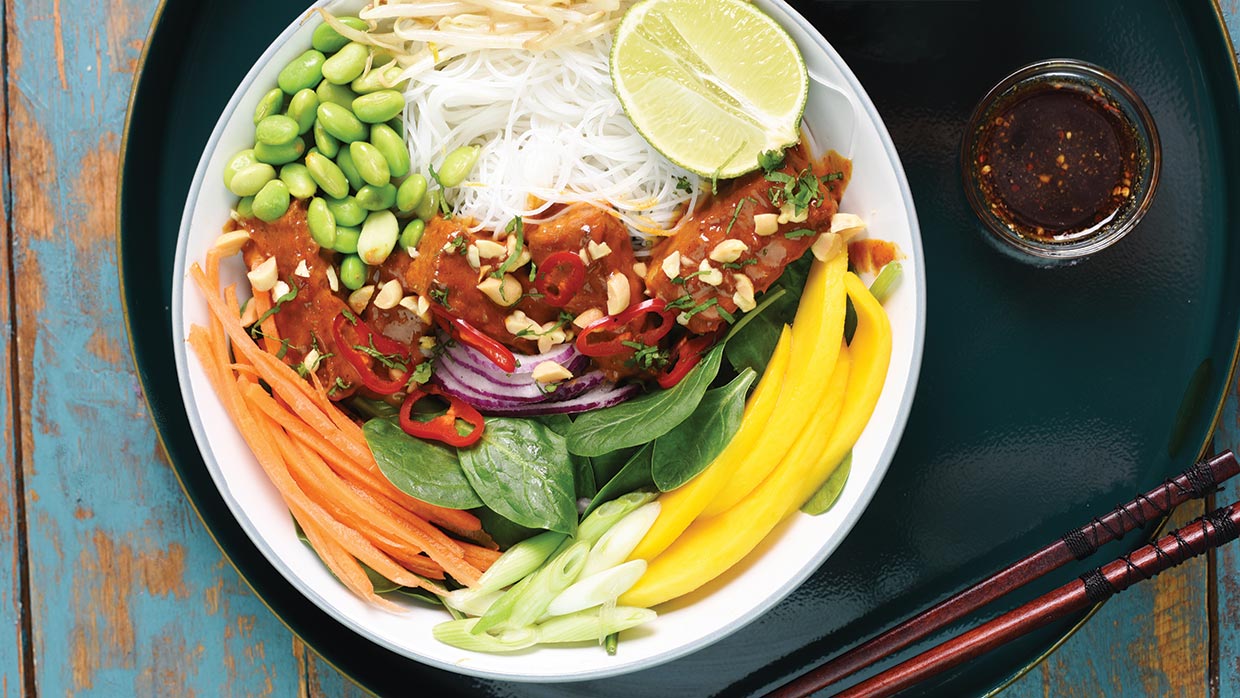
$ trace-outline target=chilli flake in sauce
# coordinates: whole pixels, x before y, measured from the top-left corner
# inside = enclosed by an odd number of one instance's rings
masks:
[[[1069,82],[1047,81],[1032,84],[1001,98],[977,133],[976,164],[979,187],[992,212],[1021,235],[1050,243],[1063,243],[1089,237],[1112,222],[1130,203],[1142,160],[1134,127],[1123,113],[1097,88]]]

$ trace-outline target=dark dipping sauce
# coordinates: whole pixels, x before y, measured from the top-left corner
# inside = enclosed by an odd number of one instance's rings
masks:
[[[1000,97],[991,107],[977,134],[975,171],[981,193],[992,212],[1019,235],[1048,243],[1067,243],[1089,237],[1104,228],[1131,205],[1143,157],[1134,125],[1100,88],[1061,80],[1047,80],[1029,84]]]

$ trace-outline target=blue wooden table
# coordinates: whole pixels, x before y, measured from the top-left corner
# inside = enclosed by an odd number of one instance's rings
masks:
[[[5,98],[0,108],[2,177],[5,244],[0,248],[0,315],[8,334],[0,364],[4,393],[0,442],[6,463],[0,474],[0,615],[8,639],[0,639],[0,695],[179,696],[338,696],[362,693],[307,649],[252,595],[222,556],[186,502],[157,444],[127,348],[116,274],[116,184],[120,137],[131,80],[157,0],[14,0],[3,5]],[[1240,696],[1240,546],[1233,545],[1131,590],[1110,603],[1048,659],[1005,691],[1005,696]],[[1240,445],[1240,413],[1234,389],[1217,438],[1219,447]],[[1240,31],[1240,0],[1223,1],[1233,35]],[[1202,512],[1200,506],[1177,513],[1181,521]],[[1235,486],[1217,499],[1234,500],[1240,493]]]

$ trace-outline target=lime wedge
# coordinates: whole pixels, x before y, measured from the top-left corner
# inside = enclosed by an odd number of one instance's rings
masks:
[[[649,143],[674,163],[704,177],[731,178],[757,168],[759,153],[792,145],[799,140],[799,124],[808,94],[808,77],[802,54],[788,33],[760,9],[742,0],[642,0],[629,9],[618,26],[610,61],[612,82],[626,114]]]

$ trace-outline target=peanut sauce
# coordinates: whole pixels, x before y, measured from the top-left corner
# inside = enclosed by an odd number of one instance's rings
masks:
[[[1064,243],[1088,237],[1106,226],[1131,204],[1142,157],[1135,126],[1099,87],[1047,79],[1004,96],[992,107],[977,136],[976,163],[981,192],[992,212],[1021,235],[1049,243]]]

